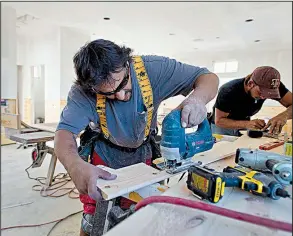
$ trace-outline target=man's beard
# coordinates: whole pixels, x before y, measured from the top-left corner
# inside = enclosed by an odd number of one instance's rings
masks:
[[[126,99],[123,100],[119,100],[123,102],[127,102],[131,99],[132,95],[132,91],[130,88],[129,90],[125,90],[125,95]]]
[[[251,93],[251,90],[249,90],[248,93],[255,101],[256,102],[262,98],[259,97],[253,97]]]

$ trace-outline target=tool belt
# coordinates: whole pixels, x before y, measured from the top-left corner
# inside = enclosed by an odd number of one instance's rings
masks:
[[[105,138],[103,134],[92,130],[89,126],[87,126],[84,132],[80,137],[80,145],[78,148],[79,156],[84,160],[88,162],[92,162],[91,158],[94,150],[95,144],[97,141],[101,142],[105,142],[109,147],[117,149],[123,152],[134,152],[139,148],[140,148],[144,145],[150,143],[152,151],[152,160],[157,159],[155,158],[160,158],[161,156],[160,148],[155,138],[157,135],[157,129],[149,134],[149,135],[139,147],[135,148],[123,147],[115,144]]]
[[[107,145],[111,147],[119,150],[123,152],[134,152],[139,148],[132,148],[124,147],[117,145],[113,143],[109,140],[110,134],[107,126],[106,113],[106,96],[98,94],[96,96],[97,98],[96,107],[100,120],[100,126],[102,132],[98,133],[99,132],[93,131],[88,125],[85,131],[81,136],[79,151],[80,156],[84,158],[87,161],[88,156],[92,156],[92,153],[94,149],[94,145],[96,141],[101,141],[107,143]],[[147,123],[145,129],[144,137],[144,141],[140,147],[150,142],[152,149],[152,154],[153,158],[161,157],[159,145],[156,142],[155,137],[157,134],[157,130],[150,133],[151,125],[153,114],[153,96],[151,84],[148,77],[142,58],[139,56],[133,56],[133,62],[134,68],[138,82],[141,92],[144,104],[147,110]]]

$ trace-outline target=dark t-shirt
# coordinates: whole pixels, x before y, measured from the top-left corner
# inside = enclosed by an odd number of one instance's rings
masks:
[[[240,79],[236,79],[228,82],[220,87],[216,101],[213,108],[213,113],[211,118],[211,122],[214,123],[215,115],[215,108],[220,110],[229,114],[227,118],[235,120],[250,120],[251,116],[255,115],[261,108],[265,100],[266,99],[262,99],[256,100],[249,95],[251,94],[246,93],[244,89],[244,78]],[[280,85],[279,90],[281,98],[289,91],[281,81]],[[273,100],[279,100],[278,98]]]

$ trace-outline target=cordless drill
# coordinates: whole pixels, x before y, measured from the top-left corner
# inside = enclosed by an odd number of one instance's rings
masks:
[[[238,167],[231,167],[229,166],[223,169],[223,172],[216,172],[206,167],[194,166],[189,167],[188,172],[187,185],[188,189],[192,191],[196,196],[202,199],[205,199],[213,203],[217,203],[224,195],[224,191],[225,187],[237,187],[245,191],[251,192],[251,193],[265,197],[268,197],[272,199],[277,200],[281,197],[285,198],[290,196],[280,183],[279,183],[273,178],[271,178],[264,174],[256,171],[251,171],[247,172],[243,169]]]

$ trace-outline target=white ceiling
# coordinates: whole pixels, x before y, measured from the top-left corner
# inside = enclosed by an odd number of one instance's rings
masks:
[[[118,43],[123,43],[135,49],[136,52],[141,53],[176,55],[193,51],[233,50],[260,49],[270,50],[292,48],[292,2],[185,2],[181,3],[175,2],[52,2],[10,2],[5,4],[17,9],[18,15],[29,14],[40,19],[29,24],[25,27],[18,28],[19,34],[31,33],[30,28],[39,34],[50,24],[73,27],[85,30],[96,37],[109,39]],[[254,22],[246,23],[245,19],[253,18]],[[105,21],[103,17],[110,17],[110,21]],[[254,42],[261,39],[259,43]]]

